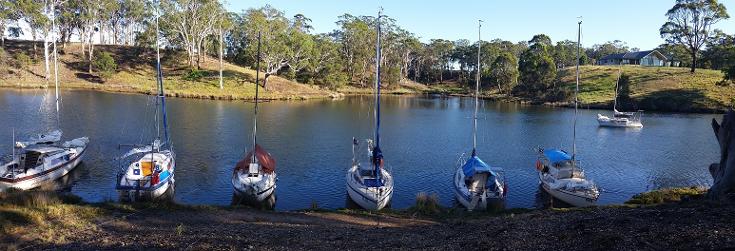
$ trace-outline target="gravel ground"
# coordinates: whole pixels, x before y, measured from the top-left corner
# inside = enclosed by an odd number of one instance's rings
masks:
[[[429,220],[398,216],[353,214],[329,212],[267,212],[248,209],[178,209],[170,211],[157,211],[145,210],[125,218],[119,216],[106,216],[99,219],[99,224],[87,229],[68,229],[63,240],[52,243],[33,241],[16,241],[10,248],[26,249],[103,250],[111,249],[120,250],[241,250],[245,249],[266,250],[363,250],[369,247],[385,249],[461,250],[682,250],[735,249],[735,207],[697,203],[686,203],[649,207],[610,207],[558,210],[536,210],[524,213],[496,216],[482,215],[456,216]]]

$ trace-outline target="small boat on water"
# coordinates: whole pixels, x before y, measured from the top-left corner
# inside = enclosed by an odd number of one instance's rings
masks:
[[[264,202],[272,196],[276,188],[277,175],[275,171],[276,165],[275,159],[257,143],[257,125],[259,82],[259,70],[256,71],[255,94],[253,124],[253,149],[247,153],[245,157],[237,163],[233,171],[231,182],[237,196],[243,198],[248,201],[260,203]],[[259,69],[261,40],[260,33],[258,34],[258,52],[256,64],[256,69]]]
[[[173,188],[175,181],[175,153],[168,132],[167,116],[164,90],[163,85],[163,77],[160,60],[160,43],[157,35],[156,41],[157,69],[157,80],[158,94],[156,95],[155,122],[156,137],[147,145],[137,145],[126,153],[117,159],[121,164],[121,168],[116,177],[116,188],[122,200],[134,201],[141,200],[153,200],[159,198],[169,190]],[[156,15],[156,29],[158,30],[158,15]],[[163,143],[161,140],[161,132],[163,130],[164,139]],[[160,121],[158,113],[159,108],[162,115]],[[163,126],[161,130],[159,125],[162,123]]]
[[[538,156],[536,163],[536,168],[538,172],[541,187],[552,196],[573,206],[583,207],[595,205],[599,197],[599,191],[596,185],[591,181],[586,179],[584,172],[576,158],[576,126],[578,110],[579,76],[579,69],[581,30],[581,20],[579,23],[578,44],[576,73],[575,106],[575,114],[574,118],[572,146],[573,149],[571,157],[566,151],[555,149],[551,149],[545,150],[540,148],[537,150]]]
[[[622,73],[622,64],[619,69],[618,78],[616,82],[613,112],[613,116],[609,117],[605,115],[599,114],[597,115],[597,119],[599,126],[604,127],[634,128],[642,128],[643,126],[641,121],[642,111],[634,112],[621,112],[617,110],[617,104],[619,88],[619,84]]]
[[[24,190],[32,189],[61,178],[75,168],[82,160],[87,148],[89,141],[87,137],[83,137],[59,144],[55,143],[45,144],[32,144],[20,149],[20,153],[15,153],[9,157],[7,161],[3,161],[0,167],[0,191],[12,188]]]
[[[370,210],[379,210],[389,205],[393,194],[393,178],[389,171],[385,169],[384,157],[380,148],[380,90],[381,81],[380,76],[381,48],[380,44],[381,34],[380,19],[383,12],[379,11],[377,19],[376,67],[376,76],[374,100],[375,100],[375,136],[374,140],[366,139],[367,156],[359,154],[360,145],[358,140],[353,137],[353,158],[351,166],[348,170],[346,176],[346,187],[349,197],[362,208]],[[367,157],[367,161],[362,160],[362,156]]]
[[[48,133],[44,133],[31,136],[27,140],[14,142],[14,147],[11,155],[0,159],[0,192],[10,188],[25,190],[36,188],[48,182],[54,181],[64,176],[74,169],[82,161],[89,143],[89,138],[81,137],[61,143],[62,133],[61,129],[55,129]],[[53,38],[54,73],[56,116],[56,128],[60,127],[61,114],[60,109],[60,100],[58,70],[58,57],[56,43],[57,39]],[[55,15],[52,11],[50,18],[52,22],[52,27],[56,27],[55,20]],[[15,134],[13,130],[13,141],[15,141]]]
[[[494,170],[476,155],[478,101],[480,81],[480,70],[478,70],[476,81],[475,98],[475,108],[473,116],[473,148],[470,157],[466,158],[464,153],[458,159],[453,181],[455,197],[462,205],[470,211],[477,209],[487,209],[490,202],[503,202],[507,189],[504,178],[500,174],[499,170]],[[478,41],[478,69],[481,69],[480,54],[480,44]],[[478,29],[478,35],[481,25],[481,20]]]
[[[600,194],[596,185],[592,182],[586,179],[584,172],[578,165],[576,161],[563,150],[553,149],[539,149],[538,154],[539,154],[536,166],[539,173],[538,173],[542,188],[552,196],[566,203],[576,207],[595,206]]]

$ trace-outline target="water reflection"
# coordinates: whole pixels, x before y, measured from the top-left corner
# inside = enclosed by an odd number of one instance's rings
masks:
[[[309,209],[315,200],[320,208],[343,208],[346,204],[344,175],[350,164],[352,137],[367,138],[373,135],[373,102],[371,96],[355,96],[341,100],[277,101],[262,104],[259,116],[259,143],[275,157],[279,175],[276,210]],[[578,114],[578,156],[589,178],[595,181],[603,190],[599,204],[622,203],[635,194],[651,189],[675,186],[708,185],[712,182],[707,170],[710,163],[720,160],[710,123],[714,115],[645,113],[643,129],[636,131],[597,127],[596,114],[606,111],[581,109]],[[392,208],[406,208],[414,204],[417,192],[437,193],[442,206],[451,206],[454,199],[451,182],[458,154],[471,150],[473,99],[451,97],[446,99],[427,96],[384,96],[381,146],[396,179]],[[177,160],[175,201],[180,203],[228,205],[233,202],[230,180],[233,167],[251,145],[252,104],[239,101],[215,101],[171,98],[167,104],[171,137]],[[117,147],[121,143],[145,143],[150,142],[154,104],[149,96],[80,91],[64,91],[61,125],[65,138],[89,136],[91,140],[89,152],[69,186],[72,193],[92,202],[116,199],[114,158],[121,154]],[[538,178],[534,166],[536,146],[570,148],[574,110],[509,103],[481,101],[478,125],[478,153],[491,166],[504,168],[508,186],[506,207],[533,207],[537,206]],[[19,137],[55,126],[54,109],[45,97],[50,93],[43,90],[0,90],[0,153],[10,154],[13,127]]]

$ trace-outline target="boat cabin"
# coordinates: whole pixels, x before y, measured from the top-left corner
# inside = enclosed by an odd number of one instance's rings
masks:
[[[574,161],[566,152],[562,150],[553,149],[544,150],[542,159],[543,167],[543,172],[547,172],[552,175],[558,179],[572,178],[577,177],[582,177],[583,175],[581,169],[575,167]]]
[[[355,171],[353,177],[359,184],[362,184],[368,187],[380,187],[384,186],[384,181],[378,178],[374,169],[373,165],[358,165],[358,169],[356,173]]]

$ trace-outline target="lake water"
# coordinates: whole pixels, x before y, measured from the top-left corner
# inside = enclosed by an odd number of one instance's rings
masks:
[[[721,115],[644,113],[644,128],[639,130],[601,128],[597,127],[596,114],[604,111],[582,109],[578,115],[578,156],[588,176],[603,189],[599,204],[622,203],[635,194],[653,189],[678,186],[709,186],[712,181],[707,170],[709,164],[719,160],[719,152],[710,124],[711,119]],[[308,208],[314,203],[323,208],[341,208],[346,206],[345,173],[352,159],[351,147],[352,137],[365,138],[372,136],[372,97],[362,96],[342,100],[278,101],[263,103],[260,110],[258,140],[277,160],[278,184],[276,210],[290,210]],[[442,98],[398,96],[382,96],[382,150],[395,178],[395,189],[392,208],[405,208],[413,204],[417,192],[436,193],[444,206],[454,205],[451,180],[459,153],[470,151],[472,146],[471,130],[473,100],[469,98]],[[227,205],[232,202],[231,174],[234,165],[251,145],[252,103],[240,101],[219,101],[169,98],[167,102],[171,137],[177,157],[175,200],[180,203]],[[149,142],[153,131],[154,102],[151,96],[87,91],[63,91],[61,127],[65,138],[87,136],[92,140],[87,156],[71,177],[71,192],[88,201],[116,200],[115,175],[120,166],[113,159],[124,152],[117,145]],[[508,184],[507,207],[537,207],[546,200],[539,188],[534,164],[536,147],[562,147],[570,152],[574,109],[567,109],[480,101],[478,153],[488,164],[504,168]],[[20,136],[54,127],[55,123],[53,90],[0,90],[0,154],[10,154],[12,144],[12,128]]]

